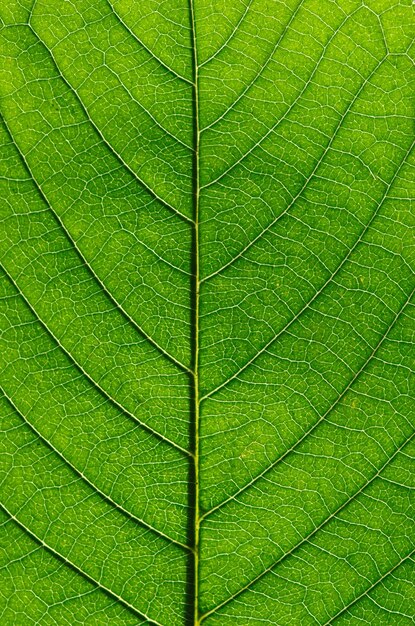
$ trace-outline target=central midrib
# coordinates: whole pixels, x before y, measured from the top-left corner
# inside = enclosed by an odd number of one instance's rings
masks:
[[[193,102],[193,164],[192,168],[193,194],[193,230],[191,256],[192,254],[192,271],[191,305],[192,317],[191,345],[192,359],[191,390],[191,448],[194,467],[189,477],[189,500],[191,515],[191,538],[193,566],[189,568],[189,591],[191,603],[191,611],[189,611],[189,626],[199,626],[200,622],[199,609],[199,558],[200,546],[199,542],[200,530],[200,479],[199,474],[200,460],[199,423],[200,419],[199,410],[200,405],[199,394],[199,308],[200,286],[199,219],[200,171],[199,155],[200,137],[199,114],[199,83],[197,45],[194,0],[189,0],[192,56]],[[193,479],[194,485],[190,484]]]

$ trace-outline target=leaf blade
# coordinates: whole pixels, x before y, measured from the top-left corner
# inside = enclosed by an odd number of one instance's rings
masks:
[[[414,194],[414,12],[410,2],[361,1],[265,0],[141,2],[14,0],[1,8],[0,81],[2,114],[1,139],[1,352],[2,469],[6,552],[2,620],[32,623],[102,623],[174,625],[388,623],[407,624],[414,620],[413,534],[414,288],[413,198]]]

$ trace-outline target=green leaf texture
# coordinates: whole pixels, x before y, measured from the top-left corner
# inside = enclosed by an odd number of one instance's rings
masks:
[[[414,151],[415,15],[411,0],[6,0],[0,7],[1,172],[0,305],[2,568],[0,623],[4,626],[56,625],[167,626],[405,626],[415,623],[414,525],[415,327]]]

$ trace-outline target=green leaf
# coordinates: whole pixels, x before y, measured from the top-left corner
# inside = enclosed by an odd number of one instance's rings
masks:
[[[2,550],[0,621],[3,626],[91,625],[214,626],[410,625],[415,622],[414,527],[415,382],[414,99],[415,15],[411,0],[139,0],[9,0],[0,7],[1,178],[0,303]]]

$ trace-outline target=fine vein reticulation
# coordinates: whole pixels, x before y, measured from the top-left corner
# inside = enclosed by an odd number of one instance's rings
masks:
[[[0,7],[0,260],[1,573],[0,623],[6,626],[88,624],[99,626],[349,626],[408,626],[415,621],[414,514],[415,393],[414,94],[415,11],[411,0],[96,0],[11,0]]]

